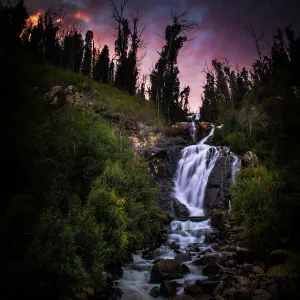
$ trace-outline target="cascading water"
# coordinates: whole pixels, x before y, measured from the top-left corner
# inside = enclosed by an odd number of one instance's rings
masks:
[[[215,165],[217,160],[221,153],[228,153],[230,149],[211,146],[204,143],[214,134],[214,127],[213,126],[210,134],[196,145],[192,145],[183,149],[181,158],[178,164],[174,184],[174,188],[173,192],[174,196],[188,208],[191,218],[186,220],[175,220],[170,223],[170,229],[168,232],[168,244],[177,244],[182,252],[188,251],[193,253],[195,247],[201,250],[210,247],[204,244],[206,233],[211,232],[210,219],[206,220],[195,222],[192,216],[204,216],[203,203],[209,176]],[[158,249],[154,251],[152,259],[142,259],[142,250],[133,256],[133,262],[125,267],[122,279],[117,282],[123,293],[121,300],[148,299],[153,299],[150,295],[151,288],[160,287],[160,284],[149,284],[150,272],[154,259],[173,259],[177,254],[165,244]],[[193,265],[192,262],[185,262],[191,272],[180,279],[176,279],[177,282],[183,284],[185,280],[195,281],[197,279],[205,279],[200,268]],[[240,167],[240,159],[230,152],[228,157],[233,156],[233,162],[231,167],[232,183]],[[194,122],[191,123],[191,136],[195,142],[196,137],[196,128]],[[178,295],[183,292],[183,288],[177,290]],[[159,297],[155,299],[165,299],[167,298]]]
[[[195,143],[196,140],[196,136],[197,132],[195,123],[193,120],[191,123],[190,129],[192,138]]]
[[[204,216],[203,207],[203,201],[205,194],[206,187],[209,176],[215,164],[219,154],[217,147],[206,145],[205,142],[214,134],[214,126],[209,135],[198,143],[199,144],[189,146],[183,149],[182,153],[182,157],[179,162],[177,167],[174,191],[174,196],[188,208],[191,216]]]

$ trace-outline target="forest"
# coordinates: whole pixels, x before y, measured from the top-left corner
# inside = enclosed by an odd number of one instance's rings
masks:
[[[190,86],[180,87],[178,56],[188,38],[188,31],[198,28],[198,24],[185,18],[184,14],[173,14],[170,23],[165,29],[163,36],[165,44],[159,51],[159,58],[148,78],[140,70],[142,58],[139,52],[146,47],[139,13],[130,19],[123,15],[126,0],[118,7],[112,2],[112,15],[116,24],[116,42],[113,50],[106,45],[101,49],[95,48],[94,33],[89,29],[84,36],[77,28],[66,28],[61,21],[63,11],[50,9],[34,24],[30,23],[29,16],[22,0],[12,3],[0,1],[0,30],[2,39],[0,51],[1,81],[1,137],[2,194],[0,228],[2,281],[2,296],[6,299],[68,299],[77,292],[100,281],[104,270],[117,267],[128,258],[130,251],[142,245],[146,238],[158,228],[164,216],[155,198],[156,191],[144,160],[135,155],[126,134],[120,140],[121,128],[113,128],[101,117],[106,114],[119,119],[135,118],[133,122],[142,121],[156,128],[160,122],[167,126],[183,121],[188,111]],[[200,111],[202,121],[224,126],[214,133],[213,144],[226,145],[239,156],[251,149],[258,156],[258,164],[241,172],[231,190],[234,217],[245,226],[244,234],[251,247],[264,255],[278,249],[298,254],[274,272],[292,273],[300,266],[299,257],[300,180],[299,135],[297,131],[300,121],[300,38],[290,26],[283,29],[278,28],[273,38],[273,44],[267,55],[263,56],[256,35],[252,33],[259,58],[249,67],[233,68],[228,60],[213,60],[211,66],[206,68],[206,78]],[[96,107],[102,116],[75,106],[51,105],[44,96],[54,85],[74,85],[81,91],[93,93],[93,97],[102,97],[103,105]],[[62,104],[66,101],[62,95]]]

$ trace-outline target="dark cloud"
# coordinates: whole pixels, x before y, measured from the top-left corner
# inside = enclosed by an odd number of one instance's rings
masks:
[[[298,19],[298,0],[147,0],[129,0],[125,12],[128,17],[138,10],[144,14],[143,22],[147,27],[145,34],[145,39],[148,44],[147,54],[143,62],[143,72],[149,72],[149,68],[153,66],[158,58],[157,51],[161,48],[163,41],[156,33],[163,33],[165,27],[170,21],[171,10],[179,12],[187,12],[187,17],[199,22],[199,29],[190,36],[197,35],[196,39],[185,44],[179,56],[180,76],[182,86],[190,84],[191,90],[192,109],[196,109],[200,103],[200,95],[204,81],[204,75],[202,71],[206,61],[209,65],[212,59],[226,57],[234,64],[247,65],[256,59],[255,48],[251,37],[244,28],[252,23],[258,35],[264,33],[265,38],[262,45],[267,52],[271,43],[272,32],[277,26],[284,27],[290,24],[299,32],[300,26]],[[33,14],[39,11],[44,11],[51,5],[58,8],[61,3],[65,6],[66,15],[76,23],[82,25],[85,30],[90,29],[94,31],[98,41],[103,46],[105,42],[113,53],[115,23],[111,16],[109,0],[51,0],[24,0],[29,12]],[[117,5],[121,2],[115,1]]]

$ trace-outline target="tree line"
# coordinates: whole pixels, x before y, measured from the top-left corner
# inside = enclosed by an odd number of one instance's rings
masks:
[[[184,14],[171,13],[172,24],[167,26],[163,35],[158,37],[164,40],[165,44],[159,53],[159,58],[150,74],[141,74],[142,51],[147,47],[144,38],[145,27],[141,25],[143,16],[138,12],[130,19],[124,15],[124,10],[128,0],[121,0],[119,7],[111,0],[111,7],[112,17],[116,23],[116,37],[113,54],[106,44],[99,50],[95,45],[95,38],[93,30],[88,30],[84,36],[78,28],[65,24],[63,10],[48,9],[44,15],[40,15],[36,25],[31,22],[22,1],[17,1],[17,5],[9,7],[11,11],[14,9],[24,13],[21,21],[23,28],[15,37],[21,39],[24,51],[31,53],[33,59],[38,63],[49,62],[56,66],[89,76],[98,82],[111,85],[130,94],[145,99],[147,93],[150,100],[157,105],[158,116],[165,116],[169,122],[183,120],[185,115],[188,111],[188,104],[190,93],[190,87],[186,86],[180,91],[179,69],[177,60],[180,50],[188,40],[188,31],[198,28],[197,22],[186,19]],[[149,78],[149,87],[146,86]]]
[[[206,66],[206,82],[202,99],[201,116],[204,121],[224,124],[222,131],[216,130],[214,137],[215,143],[229,145],[232,150],[241,155],[250,150],[256,154],[260,162],[260,167],[242,171],[232,195],[234,200],[233,207],[239,220],[243,220],[247,227],[247,232],[252,241],[253,245],[264,251],[279,248],[299,250],[299,236],[296,229],[300,213],[299,205],[300,201],[299,147],[300,143],[297,131],[300,125],[300,78],[299,74],[300,64],[300,36],[289,26],[285,28],[277,28],[273,37],[273,44],[264,56],[261,45],[262,37],[257,35],[252,26],[248,30],[253,39],[258,59],[248,68],[233,68],[228,60],[213,60],[211,67]]]

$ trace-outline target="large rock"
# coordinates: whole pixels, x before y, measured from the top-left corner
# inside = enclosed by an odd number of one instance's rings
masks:
[[[189,211],[187,207],[182,203],[176,199],[173,199],[173,204],[174,214],[176,218],[184,217],[188,217],[189,215]]]
[[[184,262],[191,261],[192,259],[190,253],[180,253],[179,255],[178,253],[174,259],[175,261],[180,262]]]
[[[228,154],[226,148],[221,150],[221,152],[216,162],[214,167],[211,172],[208,179],[206,193],[204,199],[204,207],[208,215],[212,210],[228,210],[229,208],[228,194],[229,190],[232,180],[232,171],[231,167],[234,159],[232,155]]]
[[[163,259],[154,264],[151,270],[150,281],[150,283],[159,283],[166,279],[172,279],[181,278],[183,275],[183,271],[182,267],[179,263],[172,259]]]
[[[166,297],[168,297],[172,296],[176,294],[176,292],[178,285],[176,281],[171,281],[165,280],[161,283],[160,288],[160,294]]]
[[[219,265],[213,262],[213,263],[208,264],[207,266],[203,268],[203,275],[208,276],[214,276],[218,274],[220,269]]]
[[[213,293],[213,292],[220,282],[219,280],[204,280],[200,282],[203,292],[210,294]]]
[[[250,151],[247,151],[242,158],[241,163],[242,163],[242,167],[245,168],[252,167],[256,167],[258,164],[258,158],[256,154]]]

